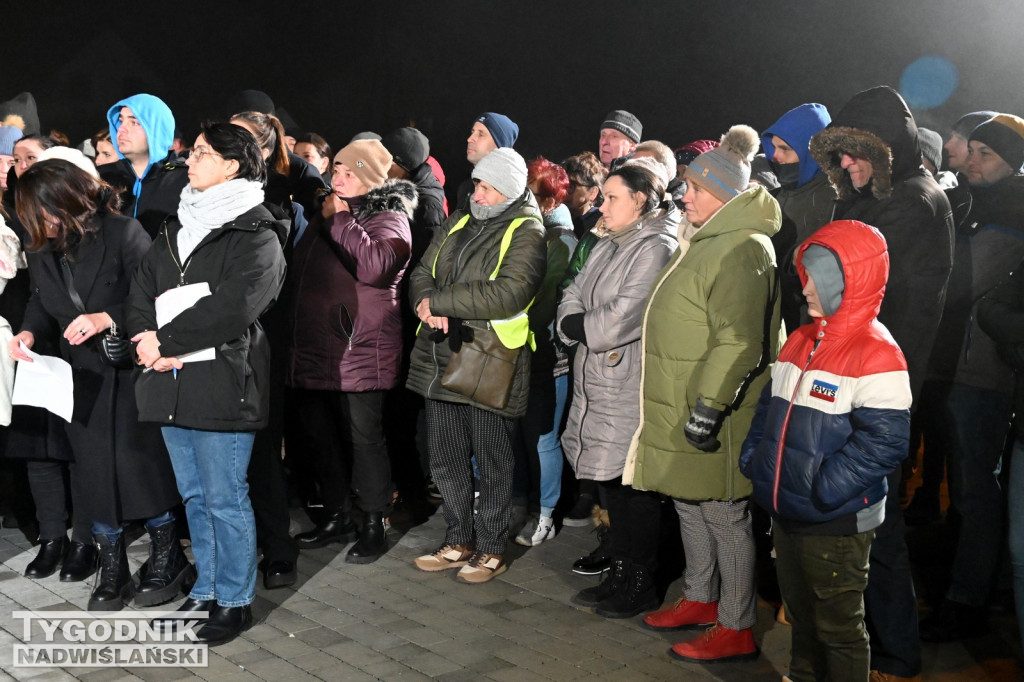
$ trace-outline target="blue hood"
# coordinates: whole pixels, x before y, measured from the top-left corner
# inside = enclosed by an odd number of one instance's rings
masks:
[[[813,179],[822,170],[809,153],[809,142],[812,137],[830,124],[831,118],[826,107],[822,104],[810,103],[801,105],[789,111],[762,133],[762,146],[769,161],[774,157],[775,148],[770,141],[773,135],[785,140],[799,155],[800,171],[797,186],[802,186]]]
[[[110,131],[111,141],[119,158],[124,158],[117,145],[117,132],[120,126],[119,117],[121,108],[126,107],[130,109],[139,121],[146,134],[149,148],[149,164],[141,177],[146,176],[153,165],[161,161],[167,156],[174,139],[175,121],[170,109],[160,98],[147,94],[139,94],[121,100],[109,109],[107,115]],[[138,195],[138,181],[133,194]]]

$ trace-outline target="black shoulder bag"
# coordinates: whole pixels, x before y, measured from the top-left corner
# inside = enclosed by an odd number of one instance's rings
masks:
[[[133,369],[135,353],[133,344],[129,339],[122,337],[112,319],[109,332],[99,337],[99,346],[101,358],[104,363],[118,369]],[[73,283],[73,276],[66,257],[62,255],[59,260],[65,285],[72,302],[81,314],[87,314],[84,304]]]

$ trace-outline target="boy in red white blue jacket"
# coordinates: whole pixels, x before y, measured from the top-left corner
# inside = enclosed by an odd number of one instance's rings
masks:
[[[874,531],[882,522],[887,491],[886,477],[906,456],[909,437],[911,391],[905,358],[886,328],[877,319],[888,277],[889,261],[885,239],[877,229],[856,221],[837,221],[822,227],[799,247],[795,259],[812,322],[797,329],[787,340],[772,371],[772,380],[763,392],[740,458],[740,469],[753,483],[755,501],[772,514],[778,578],[792,629],[791,681],[868,679],[870,655],[862,595],[868,581],[868,558]]]

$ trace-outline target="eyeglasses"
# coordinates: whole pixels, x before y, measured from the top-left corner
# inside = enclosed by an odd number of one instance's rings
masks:
[[[590,189],[596,186],[596,185],[590,183],[582,182],[578,182],[574,180],[570,179],[568,187],[567,192],[571,194],[579,187],[583,187],[585,189]]]
[[[217,156],[223,158],[222,155],[210,149],[200,147],[196,147],[192,152],[190,158],[194,158],[196,162],[201,161],[203,157],[209,155],[213,156]]]

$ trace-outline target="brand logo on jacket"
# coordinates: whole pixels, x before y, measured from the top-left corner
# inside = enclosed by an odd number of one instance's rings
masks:
[[[815,380],[810,389],[810,396],[823,400],[827,402],[834,403],[838,389],[838,385],[833,385],[820,380]]]

